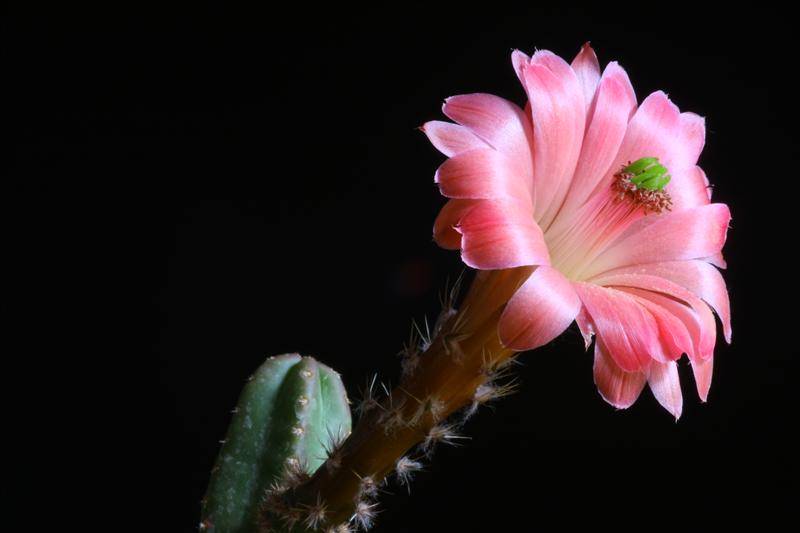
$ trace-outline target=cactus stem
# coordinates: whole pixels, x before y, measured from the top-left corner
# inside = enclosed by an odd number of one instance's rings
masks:
[[[454,362],[459,363],[462,361],[463,355],[463,351],[461,348],[461,343],[465,340],[469,338],[469,334],[450,334],[443,337],[443,344],[445,353],[451,357]]]
[[[446,407],[445,402],[432,395],[422,401],[415,398],[419,404],[419,406],[412,417],[409,421],[409,426],[419,426],[426,418],[430,418],[435,424],[442,420]]]
[[[404,413],[405,399],[404,399],[396,405],[391,405],[381,416],[378,421],[383,427],[384,432],[387,436],[392,434],[403,428],[408,426],[408,422],[404,418]],[[391,395],[389,398],[391,403]]]
[[[507,374],[508,361],[515,353],[501,344],[497,331],[497,325],[507,301],[530,273],[531,269],[525,268],[478,273],[458,312],[445,311],[447,318],[434,329],[434,337],[430,338],[428,327],[413,326],[414,338],[420,337],[420,344],[412,342],[404,351],[407,360],[413,353],[412,370],[407,370],[398,386],[379,403],[375,396],[376,377],[367,383],[359,409],[361,416],[353,432],[343,444],[344,454],[340,468],[333,470],[320,468],[309,482],[297,487],[293,495],[298,502],[311,503],[319,492],[327,504],[330,524],[346,522],[353,516],[355,506],[360,500],[361,481],[355,472],[369,472],[377,484],[395,471],[400,484],[408,486],[413,475],[423,467],[409,452],[419,446],[419,451],[429,458],[437,444],[458,445],[464,437],[456,431],[462,420],[459,414],[512,392],[513,385],[496,384]]]

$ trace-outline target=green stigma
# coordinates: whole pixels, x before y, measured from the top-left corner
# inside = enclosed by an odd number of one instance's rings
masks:
[[[636,187],[653,191],[661,191],[670,182],[671,178],[666,167],[658,162],[658,158],[654,157],[643,157],[623,168],[624,173],[630,175],[630,180]]]

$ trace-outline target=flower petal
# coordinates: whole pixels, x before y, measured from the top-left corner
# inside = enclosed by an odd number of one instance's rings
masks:
[[[541,230],[532,217],[530,205],[512,200],[487,200],[477,202],[475,206],[464,215],[457,229],[462,235],[462,259],[469,267],[491,270],[533,265],[549,265],[550,261],[547,247]]]
[[[652,315],[632,296],[621,291],[598,286],[589,283],[575,282],[573,286],[584,305],[598,339],[603,343],[608,353],[621,368],[628,372],[636,372],[646,368],[651,360],[651,355],[660,349],[658,342],[658,328]]]
[[[653,276],[628,276],[626,281],[620,275],[614,282],[606,279],[602,283],[609,283],[614,285],[622,291],[647,299],[663,308],[668,312],[683,322],[692,339],[692,347],[686,352],[691,359],[707,359],[712,356],[716,340],[716,325],[708,305],[696,298],[692,293],[669,281]]]
[[[663,92],[659,91],[648,96],[631,119],[628,130],[617,157],[606,176],[609,180],[617,170],[629,162],[647,156],[658,157],[670,172],[672,179],[666,188],[673,200],[673,212],[694,206],[708,204],[705,175],[695,167],[705,141],[705,124],[703,118],[693,113],[681,113]]]
[[[708,180],[703,170],[699,166],[694,166],[671,174],[672,178],[669,184],[665,188],[670,195],[672,202],[672,211],[678,211],[698,206],[706,205],[710,203],[710,188]]]
[[[625,164],[629,160],[635,160],[641,157],[654,156],[661,158],[663,162],[672,151],[672,144],[679,138],[680,130],[680,111],[664,92],[656,91],[645,98],[630,121],[629,128],[621,150],[619,164]]]
[[[456,227],[460,222],[465,213],[476,205],[477,201],[472,200],[450,199],[443,207],[439,213],[434,223],[433,235],[436,243],[443,248],[453,250],[461,249],[461,233],[456,230]]]
[[[643,157],[658,157],[663,164],[669,169],[672,158],[673,146],[680,137],[680,111],[663,92],[658,91],[649,95],[642,103],[636,111],[630,121],[624,138],[616,157],[609,168],[603,183],[610,184],[614,174],[622,167],[633,161]]]
[[[713,265],[721,269],[727,269],[727,263],[723,257],[721,252],[710,255],[710,256],[701,258],[700,259]]]
[[[680,114],[679,121],[679,133],[675,143],[673,145],[673,151],[671,161],[672,166],[676,169],[690,168],[696,166],[699,157],[705,144],[705,136],[706,132],[705,123],[705,118],[690,112],[685,112]]]
[[[730,212],[726,204],[710,204],[658,216],[652,215],[641,218],[632,224],[630,228],[595,259],[584,274],[584,279],[588,279],[613,269],[633,265],[670,261],[698,259],[714,255],[721,251],[725,241],[730,217]]]
[[[461,153],[445,161],[436,172],[435,180],[438,184],[442,195],[452,198],[477,199],[510,198],[529,198],[529,177],[519,174],[506,156],[490,148],[482,148]]]
[[[429,121],[422,126],[422,130],[434,146],[436,148],[446,156],[451,157],[463,152],[479,148],[486,148],[488,145],[476,136],[468,129],[460,125],[442,121]]]
[[[466,127],[492,147],[509,157],[509,159],[519,166],[519,173],[530,175],[532,167],[530,146],[532,137],[530,119],[516,104],[494,95],[477,93],[450,97],[446,100],[442,110],[446,116]]]
[[[499,336],[504,345],[518,351],[530,350],[546,344],[562,333],[574,320],[581,307],[581,302],[568,280],[559,271],[547,266],[540,266],[528,278],[509,301],[501,317],[499,324]]]
[[[586,109],[583,91],[573,69],[558,56],[546,51],[538,51],[525,69],[526,86],[531,106],[534,134],[533,153],[533,170],[536,207],[535,212],[537,220],[546,228],[552,220],[562,203],[575,169],[580,152],[584,132]]]
[[[638,302],[647,309],[653,316],[657,323],[661,350],[650,354],[658,362],[665,363],[680,359],[683,353],[690,353],[693,348],[693,341],[684,323],[663,307],[648,299],[636,296]]]
[[[616,62],[612,62],[606,68],[597,90],[596,100],[591,110],[580,156],[573,181],[558,220],[563,219],[568,223],[572,211],[583,204],[607,174],[617,155],[626,132],[631,115],[636,110],[636,96],[626,73]]]
[[[588,350],[591,344],[593,337],[596,333],[591,322],[591,319],[586,310],[585,307],[582,306],[575,319],[585,344],[585,350]]]
[[[587,42],[581,48],[571,65],[575,72],[584,94],[587,110],[590,106],[592,102],[600,80],[600,68],[597,56],[594,51],[589,42]]]
[[[683,287],[710,305],[721,320],[726,341],[730,344],[732,334],[729,297],[725,282],[720,272],[711,264],[698,260],[682,261],[664,262],[626,267],[608,272],[602,277],[611,277],[617,275],[634,274],[639,275],[656,276],[663,278]]]
[[[595,354],[593,371],[595,384],[604,400],[613,406],[622,409],[629,407],[635,402],[643,389],[646,382],[646,376],[641,372],[624,372],[608,354],[599,338],[595,345]]]
[[[525,67],[530,63],[530,57],[526,54],[520,51],[515,49],[513,50],[511,59],[513,68],[515,72],[521,83],[525,86],[524,71]]]
[[[712,380],[713,368],[713,356],[705,360],[692,360],[691,364],[699,396],[702,402],[706,402],[707,400]]]
[[[647,373],[647,379],[649,386],[658,402],[674,416],[676,420],[680,418],[683,402],[678,372],[676,363],[673,361],[666,363],[653,362],[650,367]]]

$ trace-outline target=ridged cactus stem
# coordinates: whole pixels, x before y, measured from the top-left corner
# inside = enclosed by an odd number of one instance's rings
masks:
[[[328,458],[328,451],[349,433],[351,424],[349,406],[345,390],[337,372],[309,357],[302,357],[296,353],[269,358],[257,369],[243,389],[212,474],[206,496],[202,502],[202,516],[199,529],[205,533],[252,533],[269,528],[276,530],[261,512],[265,494],[269,491],[305,479]],[[315,517],[312,511],[297,515],[297,520],[306,520],[313,525]]]
[[[295,505],[310,505],[321,500],[326,506],[326,522],[331,525],[348,521],[362,527],[371,516],[361,517],[361,508],[369,516],[368,499],[364,499],[365,485],[376,486],[398,468],[398,478],[403,481],[403,462],[409,460],[406,454],[417,445],[426,453],[438,443],[455,444],[459,436],[454,434],[455,426],[445,420],[458,411],[494,397],[489,383],[495,379],[497,371],[515,354],[500,343],[497,331],[498,321],[509,297],[529,272],[525,269],[479,273],[458,313],[453,311],[421,353],[412,368],[386,398],[371,403],[370,391],[362,405],[363,414],[351,435],[336,452],[336,464],[329,468],[320,468],[311,480],[296,489]]]

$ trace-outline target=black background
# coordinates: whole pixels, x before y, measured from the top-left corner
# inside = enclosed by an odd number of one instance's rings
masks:
[[[685,398],[683,418],[676,424],[647,391],[632,409],[618,413],[601,400],[592,382],[591,361],[574,329],[520,361],[521,392],[472,420],[465,430],[473,439],[463,448],[441,450],[408,494],[393,486],[384,498],[377,532],[565,530],[592,519],[598,526],[630,531],[674,521],[691,528],[702,522],[780,518],[797,486],[789,428],[797,427],[789,368],[794,329],[782,330],[783,306],[792,300],[794,270],[782,256],[797,240],[781,236],[794,198],[794,53],[788,44],[785,13],[749,9],[701,14],[696,6],[650,9],[480,6],[368,8],[294,6],[292,13],[197,4],[18,14],[3,21],[6,130],[11,136],[3,198],[10,298],[3,298],[12,337],[21,340],[4,375],[16,445],[43,446],[58,475],[37,461],[27,462],[12,497],[78,496],[66,515],[90,527],[163,531],[191,531],[197,524],[200,499],[239,389],[250,372],[268,355],[293,351],[315,356],[342,371],[351,397],[371,372],[396,381],[397,359],[412,319],[435,318],[440,290],[463,270],[457,253],[440,250],[431,242],[431,224],[443,201],[431,179],[442,159],[416,127],[438,117],[444,97],[467,92],[487,92],[524,102],[509,61],[511,49],[549,49],[569,60],[590,39],[603,65],[614,58],[628,70],[639,98],[663,88],[680,107],[707,116],[708,136],[701,162],[715,186],[715,200],[730,204],[734,218],[726,249],[735,342],[719,344],[709,404],[699,404],[687,363],[680,366]],[[66,513],[24,514],[28,523],[61,523]]]

